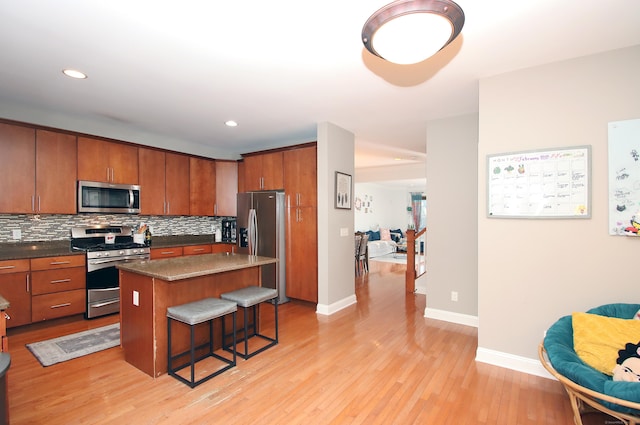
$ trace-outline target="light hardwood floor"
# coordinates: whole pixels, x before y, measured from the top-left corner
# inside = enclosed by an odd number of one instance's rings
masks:
[[[424,318],[425,296],[404,293],[404,266],[371,261],[369,273],[355,280],[358,303],[330,316],[316,315],[314,305],[292,301],[280,307],[280,344],[246,361],[240,359],[237,367],[193,389],[166,375],[155,380],[126,363],[119,347],[45,368],[25,349],[25,344],[115,322],[118,316],[86,321],[78,317],[9,330],[9,341],[12,358],[8,384],[11,424],[406,424],[572,424],[573,420],[567,396],[557,382],[476,362],[477,332],[475,328]]]

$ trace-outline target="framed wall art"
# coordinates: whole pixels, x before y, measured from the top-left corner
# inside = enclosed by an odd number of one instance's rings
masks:
[[[352,199],[352,177],[351,175],[335,171],[335,209],[351,209]]]

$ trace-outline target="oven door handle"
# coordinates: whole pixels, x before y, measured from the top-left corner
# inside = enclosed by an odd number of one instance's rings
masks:
[[[133,208],[134,202],[134,193],[132,189],[130,189],[129,192],[129,208]]]
[[[119,299],[117,300],[107,301],[102,303],[94,304],[89,305],[93,308],[98,308],[117,303],[119,303]]]
[[[105,264],[112,263],[118,263],[123,261],[138,260],[145,260],[149,258],[146,256],[131,256],[129,257],[124,257],[116,259],[94,260],[90,260],[89,263],[91,265]]]

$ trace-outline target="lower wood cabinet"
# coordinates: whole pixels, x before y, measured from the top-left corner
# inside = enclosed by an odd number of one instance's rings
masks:
[[[29,260],[23,259],[21,260],[14,260],[0,261],[0,294],[10,303],[10,307],[4,312],[7,314],[6,323],[7,328],[28,324],[31,322],[31,286],[29,270]]]
[[[152,260],[156,259],[167,258],[178,257],[183,256],[183,249],[180,245],[179,247],[154,248],[150,249],[150,259]]]
[[[31,259],[31,321],[35,322],[84,313],[86,307],[86,284],[85,257],[80,255],[66,256],[48,257]]]
[[[317,303],[318,299],[317,223],[317,209],[313,207],[304,207],[300,208],[287,208],[286,225],[286,296],[292,298]]]
[[[86,289],[73,290],[58,292],[42,295],[32,296],[32,322],[36,322],[46,320],[82,313],[86,310]]]
[[[86,307],[86,288],[85,259],[84,255],[72,255],[27,259],[0,261],[0,294],[9,302],[10,306],[6,311],[6,327],[10,328],[48,319],[83,313]]]
[[[210,244],[207,244],[203,245],[191,245],[185,246],[182,248],[184,257],[185,256],[191,255],[210,254],[212,251],[212,245]]]

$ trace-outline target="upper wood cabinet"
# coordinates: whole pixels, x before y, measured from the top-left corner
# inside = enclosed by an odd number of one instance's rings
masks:
[[[171,153],[149,148],[138,148],[140,196],[141,200],[141,215],[189,215],[189,156]]]
[[[189,159],[190,185],[190,214],[196,216],[215,216],[216,165],[215,161],[203,158],[191,157]]]
[[[317,179],[316,146],[308,146],[284,151],[284,186],[287,198],[288,206],[293,207],[317,206]]]
[[[4,194],[0,199],[0,213],[49,213],[72,214],[76,212],[76,137],[68,134],[29,128],[15,125],[0,123],[0,167],[3,171],[3,177],[0,181],[0,192]]]
[[[238,176],[238,163],[234,161],[227,161],[217,160],[215,165],[216,177],[216,187],[215,194],[216,198],[215,211],[215,216],[237,216],[237,210]]]
[[[120,143],[85,137],[78,137],[78,180],[84,180],[125,184],[138,184],[138,147]]]
[[[34,203],[37,213],[75,214],[77,210],[76,202],[77,182],[77,151],[76,136],[67,134],[44,130],[36,130],[36,197]]]
[[[272,190],[283,189],[284,185],[283,164],[283,152],[273,152],[246,156],[244,159],[244,183],[246,191],[263,190]]]
[[[4,213],[23,213],[34,212],[35,176],[35,129],[0,123],[0,165],[3,175],[0,181],[0,211]]]

